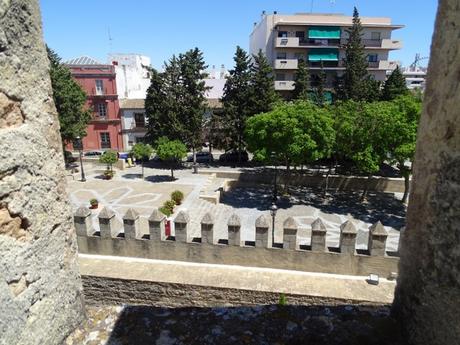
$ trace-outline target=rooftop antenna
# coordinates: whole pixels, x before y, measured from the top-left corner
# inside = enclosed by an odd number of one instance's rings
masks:
[[[112,41],[113,41],[110,31],[110,27],[108,27],[108,32],[109,48],[109,52],[111,55],[112,51]]]

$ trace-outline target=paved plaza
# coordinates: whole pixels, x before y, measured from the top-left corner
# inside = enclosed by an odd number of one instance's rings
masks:
[[[99,199],[99,208],[92,211],[93,227],[98,228],[97,215],[103,207],[108,207],[115,212],[117,231],[122,231],[122,218],[128,208],[132,208],[140,214],[140,225],[143,233],[148,233],[148,218],[155,207],[159,207],[170,198],[170,193],[175,190],[181,190],[185,196],[184,203],[176,208],[175,213],[186,209],[191,216],[190,228],[192,237],[199,237],[201,219],[208,212],[214,216],[216,238],[226,239],[226,225],[229,218],[235,212],[241,219],[242,240],[247,241],[255,241],[254,227],[255,221],[260,215],[264,214],[270,217],[269,212],[272,192],[269,186],[251,187],[238,187],[226,193],[218,205],[199,199],[200,192],[209,184],[209,175],[192,174],[191,169],[182,169],[175,171],[176,180],[170,181],[170,171],[166,169],[145,168],[145,180],[140,178],[141,168],[135,167],[117,172],[113,180],[102,180],[99,171],[90,167],[87,172],[87,182],[80,182],[77,176],[69,181],[68,188],[74,210],[81,206],[89,206],[89,199],[94,198]],[[337,247],[339,242],[340,225],[347,220],[352,220],[358,229],[357,248],[362,249],[367,248],[368,228],[379,219],[389,233],[387,244],[387,251],[396,251],[398,244],[400,228],[404,226],[405,216],[405,208],[392,193],[370,193],[366,203],[361,203],[359,199],[360,193],[344,192],[328,193],[325,197],[321,191],[308,188],[290,188],[290,197],[280,197],[275,224],[275,242],[282,243],[282,224],[287,217],[292,216],[299,226],[299,245],[310,245],[311,223],[320,216],[327,228],[327,246]],[[224,179],[214,179],[213,184],[217,186]]]

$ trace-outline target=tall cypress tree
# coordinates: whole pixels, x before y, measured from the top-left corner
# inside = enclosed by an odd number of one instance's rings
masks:
[[[355,6],[353,14],[352,27],[346,30],[349,36],[347,43],[344,45],[346,56],[344,60],[345,70],[341,82],[338,83],[336,90],[337,97],[344,100],[351,99],[357,101],[366,100],[368,95],[367,90],[369,75],[367,70],[368,64],[364,50],[364,46],[361,39],[362,35],[362,27],[358,11]]]
[[[253,55],[253,60],[254,62],[250,68],[251,74],[251,100],[250,98],[251,114],[254,115],[272,110],[274,104],[279,98],[274,86],[274,79],[273,70],[268,61],[264,53],[259,49],[258,55]]]
[[[398,65],[396,68],[390,75],[384,84],[382,95],[383,100],[389,101],[394,99],[401,95],[406,95],[408,92],[405,79]]]
[[[299,60],[298,64],[298,68],[295,76],[294,89],[292,95],[293,99],[300,100],[310,100],[309,94],[310,80],[309,70],[307,64],[303,60]]]
[[[225,130],[231,146],[241,152],[244,147],[244,133],[246,120],[251,114],[250,104],[249,100],[251,95],[251,64],[249,56],[241,47],[237,46],[236,52],[234,57],[235,65],[234,69],[230,70],[229,74],[224,87],[224,94],[222,98],[223,109],[225,120]],[[241,156],[238,161],[241,162]]]
[[[50,64],[50,76],[53,93],[53,98],[58,114],[60,125],[60,132],[63,145],[70,143],[78,137],[82,137],[86,136],[86,128],[91,119],[91,114],[89,110],[85,108],[85,103],[87,98],[86,94],[79,84],[74,80],[69,69],[63,65],[59,56],[50,48],[46,47]]]
[[[150,85],[147,90],[145,102],[145,109],[147,120],[147,136],[149,141],[153,143],[159,138],[163,136],[164,132],[165,121],[163,109],[164,109],[164,103],[166,95],[164,85],[163,74],[152,68],[150,68],[150,73],[151,77],[150,81]]]
[[[323,67],[323,63],[321,60],[321,68],[320,72],[318,76],[318,82],[315,91],[316,104],[321,107],[324,105],[325,101],[325,92],[326,78],[326,74]]]
[[[207,109],[205,93],[209,88],[205,87],[204,79],[208,76],[204,71],[207,67],[204,61],[203,54],[198,48],[194,48],[179,56],[181,67],[181,78],[183,89],[183,99],[182,110],[180,116],[182,124],[186,143],[193,149],[194,155],[194,162],[196,162],[196,150],[202,145],[202,130],[204,114]]]

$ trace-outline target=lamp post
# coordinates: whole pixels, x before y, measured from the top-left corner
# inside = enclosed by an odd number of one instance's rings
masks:
[[[277,201],[277,165],[276,158],[274,153],[272,153],[272,157],[274,165],[274,173],[273,190],[272,203],[276,203]]]
[[[85,182],[86,180],[85,176],[84,171],[82,160],[82,148],[83,150],[82,140],[79,135],[76,137],[77,142],[77,146],[78,146],[80,162],[81,170],[81,182]]]
[[[272,203],[271,207],[270,208],[270,213],[272,217],[272,248],[274,247],[274,243],[275,225],[275,219],[278,207],[277,209],[277,207],[275,203]]]

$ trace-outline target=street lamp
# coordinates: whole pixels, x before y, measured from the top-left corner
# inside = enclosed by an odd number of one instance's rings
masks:
[[[85,176],[84,171],[82,160],[82,148],[83,150],[82,140],[79,135],[76,138],[77,142],[77,146],[78,146],[80,162],[81,170],[81,182],[85,182],[86,180]]]
[[[272,203],[276,203],[277,201],[277,165],[276,158],[274,154],[272,154],[272,157],[274,165],[274,179],[273,190]]]
[[[272,248],[274,247],[274,243],[275,225],[275,219],[278,207],[277,209],[277,207],[275,203],[272,203],[271,207],[270,208],[270,213],[272,217]]]

